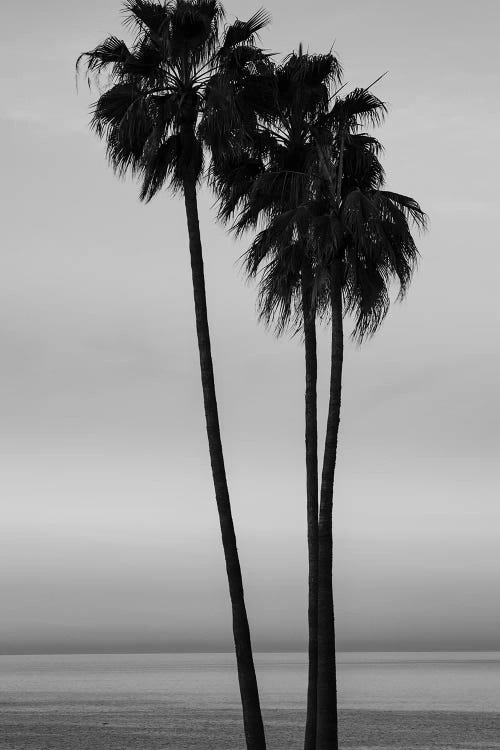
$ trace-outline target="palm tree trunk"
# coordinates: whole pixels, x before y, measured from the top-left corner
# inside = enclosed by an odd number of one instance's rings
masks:
[[[318,641],[318,471],[317,436],[317,359],[315,314],[312,308],[312,269],[306,260],[302,270],[302,311],[304,324],[306,388],[305,393],[305,436],[306,458],[307,506],[308,571],[308,676],[307,707],[304,750],[315,750],[316,746],[317,701]]]
[[[189,174],[184,181],[184,195],[188,229],[197,334],[205,415],[211,465],[222,538],[232,608],[233,630],[247,750],[265,750],[265,738],[251,644],[249,627],[244,599],[243,585],[224,463],[216,397],[207,311],[204,272],[197,203],[196,180]]]
[[[341,264],[336,261],[332,270],[331,283],[332,328],[331,369],[329,405],[321,485],[319,519],[319,574],[318,597],[318,669],[317,750],[338,750],[337,694],[336,683],[336,665],[332,573],[333,551],[332,519],[333,509],[333,491],[340,415],[343,354],[343,331],[341,277]]]

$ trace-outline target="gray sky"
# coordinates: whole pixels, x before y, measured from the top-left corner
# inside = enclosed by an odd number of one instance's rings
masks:
[[[102,144],[87,131],[89,93],[84,84],[75,92],[74,59],[109,33],[121,34],[119,2],[27,1],[3,8],[0,36],[0,142],[2,146],[0,292],[1,523],[0,528],[0,651],[231,649],[229,602],[203,423],[183,205],[165,192],[147,207],[139,203],[135,184],[117,181],[105,162]],[[349,343],[346,355],[335,518],[338,646],[345,649],[500,649],[498,458],[500,415],[498,388],[500,365],[497,246],[499,73],[497,35],[500,7],[496,1],[403,3],[392,0],[337,4],[314,0],[302,6],[275,0],[266,4],[275,21],[262,39],[266,47],[284,54],[302,42],[313,52],[335,46],[351,85],[365,85],[389,69],[376,91],[391,107],[386,125],[377,133],[385,145],[389,187],[416,197],[431,217],[431,231],[420,243],[422,263],[406,303],[394,307],[381,332],[360,350]],[[244,283],[238,262],[246,242],[235,243],[213,220],[211,196],[200,199],[215,366],[226,458],[254,643],[257,649],[302,649],[306,638],[306,561],[302,351],[298,339],[277,341],[255,321],[255,290]],[[321,416],[327,404],[328,335],[321,332]],[[226,8],[242,18],[257,9],[238,0]]]

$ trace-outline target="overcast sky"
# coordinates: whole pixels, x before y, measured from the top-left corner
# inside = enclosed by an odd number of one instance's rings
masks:
[[[1,250],[0,259],[0,507],[0,652],[100,650],[230,650],[232,643],[227,587],[205,437],[183,204],[164,192],[149,206],[140,205],[134,183],[117,181],[105,162],[103,146],[87,129],[90,95],[84,83],[75,92],[74,59],[109,33],[122,34],[118,0],[91,3],[74,0],[26,1],[3,8],[0,35]],[[274,22],[262,39],[267,48],[285,55],[301,42],[313,52],[325,51],[334,43],[350,85],[366,85],[389,69],[375,91],[391,107],[386,125],[376,133],[385,145],[389,187],[417,198],[431,217],[430,232],[419,243],[423,259],[406,303],[394,307],[382,330],[364,347],[347,346],[335,506],[337,641],[341,649],[500,649],[500,509],[498,493],[500,343],[498,223],[499,5],[497,0],[404,3],[394,0],[342,3],[314,0],[302,5],[275,0],[266,3]],[[255,322],[255,289],[245,283],[237,260],[246,247],[214,224],[213,199],[204,193],[200,205],[216,376],[228,473],[255,648],[301,650],[306,640],[306,553],[302,351],[299,338],[278,340]],[[320,408],[324,425],[329,354],[327,331],[321,331]],[[226,10],[244,18],[258,8],[236,0]]]

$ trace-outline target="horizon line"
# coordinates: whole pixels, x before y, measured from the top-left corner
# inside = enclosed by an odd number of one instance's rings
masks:
[[[7,656],[54,656],[58,655],[73,656],[85,655],[92,656],[121,655],[196,655],[235,654],[234,650],[225,649],[208,651],[195,649],[187,651],[181,650],[140,650],[136,651],[120,649],[111,651],[105,650],[57,650],[43,651],[39,650],[19,651],[0,651],[0,657]],[[384,648],[380,649],[336,649],[337,655],[346,654],[431,654],[500,653],[500,649],[420,649],[393,649]],[[307,656],[307,650],[282,650],[260,649],[253,651],[254,655],[263,654],[302,654]]]

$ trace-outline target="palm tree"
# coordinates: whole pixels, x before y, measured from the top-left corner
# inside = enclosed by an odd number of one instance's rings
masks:
[[[332,534],[333,488],[337,451],[343,355],[343,319],[346,314],[355,315],[354,337],[360,341],[376,332],[389,308],[389,284],[394,277],[399,281],[401,299],[409,286],[418,253],[409,228],[410,220],[423,229],[426,218],[417,203],[408,197],[382,190],[385,176],[378,158],[381,148],[377,140],[359,130],[363,124],[378,125],[386,112],[383,103],[364,89],[357,89],[343,99],[338,97],[328,112],[319,110],[307,128],[308,134],[300,160],[252,162],[251,157],[240,167],[219,176],[225,216],[230,216],[238,205],[244,204],[236,222],[237,231],[256,225],[259,217],[266,225],[254,240],[247,254],[247,268],[252,276],[262,269],[259,302],[262,317],[268,322],[275,320],[279,332],[291,321],[303,320],[306,355],[306,424],[316,426],[316,416],[308,414],[307,408],[316,411],[315,379],[316,373],[315,337],[311,331],[316,314],[329,317],[332,337],[330,393],[319,511],[308,513],[310,561],[309,598],[314,608],[317,601],[316,633],[310,631],[308,710],[305,743],[306,750],[331,750],[338,747],[334,614],[332,583]],[[275,129],[281,133],[289,120],[278,98]],[[316,706],[310,694],[317,679]],[[317,579],[310,575],[313,566],[317,565]],[[308,481],[314,472],[308,461]],[[316,636],[317,652],[310,648]],[[253,185],[243,187],[250,178]]]
[[[252,80],[266,62],[266,56],[256,45],[256,35],[268,22],[268,17],[262,9],[245,22],[239,20],[223,27],[224,10],[217,0],[175,0],[163,2],[150,0],[126,0],[124,6],[126,21],[136,35],[131,46],[112,35],[94,49],[79,57],[85,59],[89,78],[109,73],[108,86],[94,105],[91,127],[107,144],[107,156],[116,173],[122,176],[129,172],[141,179],[140,199],[148,202],[167,182],[173,192],[182,192],[186,212],[200,367],[209,450],[232,608],[233,630],[247,749],[264,750],[265,740],[240,568],[221,441],[210,340],[196,188],[203,175],[208,143],[212,150],[219,151],[237,135],[244,135],[245,118],[251,118]]]
[[[331,324],[331,365],[329,403],[320,495],[319,526],[317,750],[328,750],[337,742],[337,701],[335,671],[335,643],[332,574],[333,541],[332,533],[333,495],[340,416],[343,357],[343,318],[347,313],[355,316],[354,336],[359,342],[374,334],[383,321],[389,309],[391,280],[399,283],[399,300],[404,298],[416,267],[418,251],[410,230],[411,222],[419,229],[425,228],[426,217],[417,202],[406,196],[383,190],[384,174],[378,159],[380,143],[360,131],[363,125],[380,125],[386,112],[385,106],[366,89],[356,89],[343,99],[338,98],[316,133],[322,182],[313,211],[316,237],[316,254],[323,270],[324,298],[328,299]]]
[[[255,121],[252,139],[213,163],[212,181],[220,200],[219,218],[227,222],[238,212],[235,228],[238,233],[255,228],[263,217],[272,225],[256,237],[247,255],[247,271],[252,277],[257,273],[264,258],[273,255],[266,278],[271,287],[262,284],[260,298],[261,315],[268,323],[273,319],[280,334],[292,320],[294,328],[303,330],[305,359],[305,427],[308,561],[308,682],[305,750],[315,750],[316,740],[317,687],[318,579],[318,489],[316,317],[314,309],[314,278],[312,260],[308,249],[307,226],[287,222],[288,218],[307,200],[310,189],[309,173],[317,155],[312,129],[319,116],[328,110],[330,83],[339,81],[341,74],[340,64],[333,54],[319,55],[304,54],[301,45],[298,52],[290,55],[279,65],[269,66],[261,81],[260,117]],[[278,238],[277,245],[272,247],[274,234]],[[278,283],[279,289],[271,288]]]

